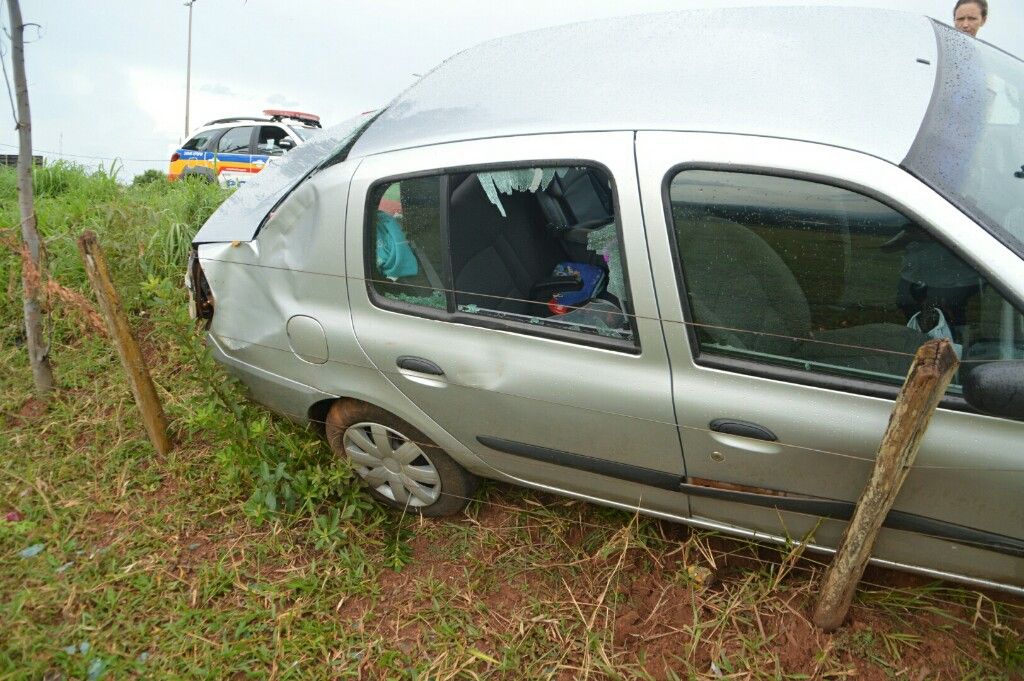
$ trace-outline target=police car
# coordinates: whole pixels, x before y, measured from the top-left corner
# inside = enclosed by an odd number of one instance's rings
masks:
[[[302,143],[321,130],[320,116],[304,112],[270,109],[262,111],[265,117],[239,117],[218,119],[207,123],[192,134],[188,140],[171,155],[168,173],[169,181],[191,176],[231,188],[241,186],[253,174],[257,173],[276,157]]]

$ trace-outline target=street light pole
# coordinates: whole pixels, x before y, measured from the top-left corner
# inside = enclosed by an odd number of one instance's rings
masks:
[[[187,59],[186,84],[185,119],[185,127],[184,138],[187,139],[189,134],[190,93],[191,54],[192,36],[192,14],[193,6],[196,0],[186,0],[185,4],[188,8],[188,36]]]

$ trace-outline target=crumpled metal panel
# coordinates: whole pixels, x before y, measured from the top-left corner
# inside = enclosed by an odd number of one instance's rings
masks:
[[[375,113],[369,112],[349,119],[325,130],[274,161],[248,181],[223,203],[198,232],[193,241],[197,244],[233,241],[247,241],[252,239],[263,219],[282,197],[315,167],[343,147]]]
[[[490,41],[455,55],[398,97],[355,143],[352,154],[358,156],[457,140],[551,132],[617,130],[681,130],[750,134],[819,142],[862,151],[898,164],[907,154],[925,114],[935,81],[937,46],[931,22],[923,16],[885,10],[825,7],[788,7],[689,11],[616,18],[540,30]]]

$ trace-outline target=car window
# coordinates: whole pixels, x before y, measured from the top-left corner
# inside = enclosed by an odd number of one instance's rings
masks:
[[[551,166],[465,172],[399,181],[379,186],[371,197],[370,233],[368,261],[373,263],[371,290],[384,299],[445,312],[471,324],[475,319],[488,325],[505,322],[521,330],[557,330],[636,343],[615,217],[611,180],[598,168]]]
[[[279,146],[281,140],[289,136],[280,126],[261,126],[257,143],[256,153],[261,154],[275,156],[283,154],[286,150]]]
[[[878,201],[842,188],[791,178],[719,171],[687,170],[673,176],[669,189],[674,236],[698,354],[724,356],[816,372],[901,384],[917,348],[928,338],[948,337],[963,360],[981,361],[1024,357],[1024,319],[978,272],[920,226]],[[960,392],[958,377],[949,390]]]
[[[249,153],[250,144],[250,140],[253,128],[252,126],[230,128],[220,139],[218,143],[218,152],[223,153],[234,153],[245,154]]]
[[[200,150],[204,149],[216,131],[206,131],[197,134],[183,144],[181,148],[184,150]]]
[[[1024,254],[1024,194],[1021,190],[1024,160],[1024,61],[952,28],[934,22],[940,53],[935,93],[918,135],[904,163],[915,175],[933,186],[1023,258]]]
[[[441,204],[440,177],[413,178],[378,187],[371,202],[372,209],[369,214],[374,238],[367,244],[374,264],[370,287],[387,299],[435,309],[447,310],[446,286],[442,277],[444,271],[440,213]]]

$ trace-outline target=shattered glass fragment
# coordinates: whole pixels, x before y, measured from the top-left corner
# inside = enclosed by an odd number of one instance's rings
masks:
[[[551,182],[557,172],[565,173],[566,169],[550,168],[527,168],[499,171],[478,173],[477,177],[486,195],[492,204],[496,206],[503,217],[508,217],[499,196],[499,192],[510,196],[516,192],[528,192],[532,193],[545,190]]]
[[[444,293],[440,291],[434,291],[428,296],[418,296],[402,293],[394,293],[388,292],[384,294],[386,298],[414,305],[423,306],[438,309],[444,309],[447,307],[446,300]]]
[[[38,543],[33,545],[26,548],[19,552],[19,556],[22,558],[30,558],[34,557],[43,551],[45,547],[44,543]]]
[[[87,677],[88,681],[96,681],[101,678],[106,668],[106,662],[101,658],[95,658],[91,663],[87,671]]]
[[[587,249],[603,257],[609,270],[609,278],[606,290],[620,300],[625,300],[625,291],[621,260],[621,255],[616,227],[613,222],[604,227],[591,231],[587,240]]]

